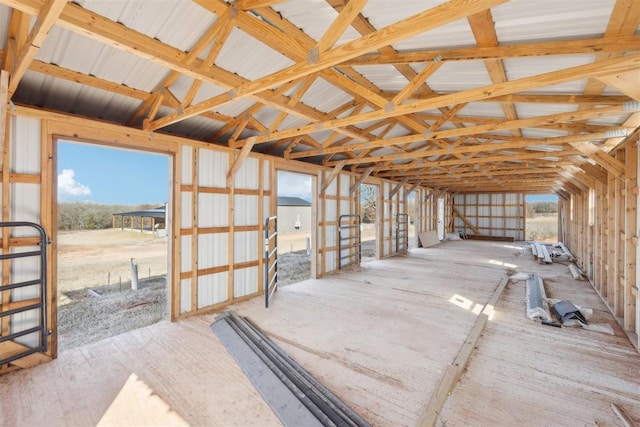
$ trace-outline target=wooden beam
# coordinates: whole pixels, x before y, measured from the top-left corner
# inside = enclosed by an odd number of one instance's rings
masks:
[[[415,190],[422,184],[423,180],[419,180],[413,184],[407,191],[406,193],[409,194]]]
[[[598,165],[593,165],[583,160],[578,166],[580,168],[590,176],[605,185],[607,185],[607,172],[603,168]]]
[[[231,188],[232,186],[235,175],[242,165],[250,153],[252,149],[254,144],[251,143],[252,139],[249,139],[242,148],[238,156],[229,170],[227,175],[226,184],[227,188]]]
[[[593,76],[634,69],[640,66],[640,54],[635,54],[600,62],[596,64],[588,64],[519,79],[503,83],[477,88],[397,106],[393,110],[383,109],[357,115],[299,127],[295,129],[283,131],[272,134],[268,137],[262,136],[258,137],[257,143],[296,136],[304,134],[376,120],[404,115],[419,111],[483,99],[552,85]]]
[[[408,182],[409,178],[410,177],[404,177],[401,181],[401,182],[396,185],[390,192],[388,198],[391,199],[395,196],[396,193]]]
[[[360,187],[361,184],[370,176],[374,169],[373,165],[372,167],[369,167],[365,170],[363,172],[356,180],[350,188],[349,193],[350,196],[354,194]]]
[[[238,7],[242,10],[248,10],[260,8],[267,7],[284,2],[286,0],[238,0]]]
[[[399,105],[407,99],[413,93],[417,90],[420,85],[421,85],[443,65],[443,61],[437,58],[433,61],[428,64],[392,99],[391,103],[394,105]]]
[[[7,71],[0,69],[0,153],[4,153],[5,145],[10,142],[4,138],[9,136],[7,130],[8,128],[8,122],[9,118],[8,111],[9,95],[8,97],[9,74]],[[4,156],[0,155],[0,171],[4,174],[9,172],[9,168],[5,168],[3,164]],[[0,182],[4,181],[0,177]]]
[[[20,47],[20,52],[12,68],[9,86],[9,97],[11,97],[17,88],[20,81],[26,72],[41,47],[49,32],[67,4],[67,0],[47,0],[39,11],[37,20],[30,33],[26,41],[24,46]]]
[[[345,61],[340,65],[347,66],[394,65],[400,64],[421,63],[431,61],[438,56],[446,61],[485,60],[538,56],[605,53],[622,53],[636,50],[640,40],[640,36],[633,35],[619,37],[599,38],[594,38],[547,42],[512,44],[504,44],[497,46],[483,46],[468,48],[460,48],[398,53],[393,55],[385,54],[369,54]]]
[[[618,90],[628,96],[640,102],[640,69],[639,69],[613,75],[600,76],[596,78],[605,84]]]
[[[157,120],[151,124],[150,129],[156,130],[206,111],[229,103],[250,95],[256,94],[272,87],[336,65],[365,53],[455,21],[469,15],[503,3],[508,0],[477,0],[471,3],[466,0],[450,0],[450,1],[388,26],[368,35],[344,44],[328,51],[313,63],[299,63],[280,71],[256,80],[239,85],[230,91],[185,109],[182,114],[172,114]]]
[[[624,173],[625,167],[623,163],[606,153],[599,147],[588,142],[570,142],[569,144],[593,160],[616,177],[621,177]]]
[[[511,95],[498,96],[490,98],[476,100],[475,102],[525,103],[562,104],[572,105],[581,104],[594,106],[613,105],[617,105],[632,100],[628,97],[619,95],[580,95],[558,94],[509,94]],[[448,95],[451,93],[441,93],[433,92],[429,94],[422,94],[414,93],[409,99],[430,99],[437,96]],[[417,113],[414,117],[423,118],[436,117],[436,114]],[[384,92],[381,95],[390,100],[398,93],[396,92]]]
[[[344,161],[340,162],[338,162],[335,167],[331,170],[330,174],[324,179],[323,180],[320,192],[319,191],[320,196],[324,196],[325,193],[327,189],[338,175],[345,165]]]
[[[308,58],[308,62],[314,62],[314,55],[317,61],[318,56],[331,49],[357,16],[366,4],[368,0],[349,0],[349,1],[318,42],[317,46],[309,52]]]
[[[443,156],[455,154],[464,155],[468,155],[473,153],[490,152],[495,152],[504,150],[525,149],[535,145],[563,145],[569,143],[583,142],[593,137],[604,137],[605,133],[603,132],[599,134],[581,135],[573,135],[540,139],[524,138],[519,138],[513,141],[501,143],[489,143],[469,145],[463,145],[455,147],[440,149],[430,149],[406,153],[364,157],[346,160],[347,164],[363,164],[375,162],[390,162],[409,159],[412,160],[436,156]],[[555,151],[538,151],[538,157],[552,156]],[[329,167],[333,164],[328,163]],[[562,150],[559,146],[558,150]]]
[[[476,226],[470,222],[466,216],[461,213],[454,205],[452,208],[453,209],[453,213],[461,219],[465,224],[467,226],[473,230],[476,235],[480,235],[482,234]]]

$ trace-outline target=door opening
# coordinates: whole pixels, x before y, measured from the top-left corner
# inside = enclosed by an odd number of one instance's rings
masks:
[[[378,229],[377,225],[378,221],[378,208],[377,204],[379,191],[379,186],[371,184],[360,184],[360,205],[361,227],[361,240],[362,255],[361,262],[367,262],[379,258],[378,248]]]
[[[282,286],[308,279],[312,277],[313,243],[313,213],[315,209],[313,199],[313,176],[304,174],[285,171],[277,171],[277,209],[278,243],[277,253],[278,257],[278,286]]]
[[[57,160],[56,224],[57,236],[55,240],[57,277],[58,349],[62,351],[169,319],[168,302],[170,282],[167,278],[170,232],[168,217],[170,213],[169,198],[169,156],[61,140],[56,142]]]

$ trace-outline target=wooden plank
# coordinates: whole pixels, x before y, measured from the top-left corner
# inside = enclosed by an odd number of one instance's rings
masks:
[[[493,314],[495,306],[508,283],[508,278],[504,277],[499,284],[489,300],[484,306],[462,347],[454,360],[445,370],[426,406],[423,410],[418,421],[417,425],[421,427],[427,427],[434,426],[443,407],[448,397],[453,391],[457,383],[465,370],[471,355],[474,349],[477,345],[484,329],[489,319]]]
[[[328,51],[313,63],[298,63],[278,72],[241,85],[228,92],[187,108],[182,113],[168,115],[151,123],[150,130],[156,130],[206,111],[226,104],[250,95],[256,94],[270,88],[336,65],[347,60],[407,38],[460,19],[470,14],[481,11],[505,2],[507,0],[477,0],[471,3],[465,0],[451,0],[445,3],[390,25],[366,36],[344,44]]]
[[[346,159],[342,161],[338,162],[335,166],[331,171],[328,176],[323,179],[322,184],[320,191],[320,196],[324,196],[326,191],[333,181],[344,167],[346,163]]]
[[[4,145],[8,143],[8,131],[9,127],[8,124],[9,118],[7,109],[9,100],[8,92],[9,74],[6,70],[0,70],[0,153],[2,153]],[[0,157],[0,173],[4,173],[4,168],[2,168],[4,157]]]
[[[245,145],[241,149],[240,153],[233,163],[227,174],[226,181],[227,188],[232,188],[235,175],[241,167],[253,148],[255,142],[250,138]]]
[[[495,84],[431,98],[401,105],[387,110],[383,109],[311,125],[302,126],[295,129],[283,131],[272,134],[268,137],[262,136],[258,137],[257,144],[283,138],[296,136],[334,128],[357,124],[375,120],[404,115],[419,111],[483,99],[487,99],[487,93],[496,96],[506,95],[527,90],[599,75],[628,71],[637,67],[640,62],[640,54],[635,54],[600,62],[596,64],[588,64],[514,80],[499,84]]]
[[[633,70],[628,72],[611,75],[599,76],[597,79],[609,86],[614,88],[628,96],[636,100],[640,101],[640,84],[637,83],[640,81],[640,70]]]
[[[512,44],[499,46],[483,46],[464,48],[404,52],[400,52],[393,55],[385,54],[368,54],[343,62],[343,66],[366,66],[387,64],[391,65],[429,62],[438,56],[447,61],[486,60],[538,56],[565,55],[591,53],[609,53],[616,52],[620,53],[636,49],[639,42],[640,36],[632,35],[625,36],[602,38],[593,38],[546,42],[540,42]]]
[[[419,232],[419,240],[421,247],[429,247],[434,246],[440,243],[437,233],[437,231],[433,230],[427,230],[429,231]]]
[[[404,185],[408,182],[409,178],[410,177],[404,177],[401,182],[396,184],[395,186],[390,192],[388,196],[389,199],[393,199],[393,198]]]
[[[623,408],[615,403],[611,403],[611,408],[612,410],[623,424],[626,427],[636,427],[636,424],[634,422],[624,410]]]
[[[366,4],[368,0],[349,0],[329,27],[325,32],[314,49],[316,49],[316,56],[322,54],[332,48],[344,32],[351,24]],[[313,56],[312,51],[309,56]],[[309,58],[308,61],[314,62]]]
[[[360,176],[358,176],[356,180],[351,187],[348,194],[352,195],[359,189],[361,184],[369,177],[374,170],[376,166],[371,166],[364,170]]]
[[[476,235],[478,235],[482,234],[476,226],[470,222],[468,218],[464,215],[454,206],[453,205],[452,210],[454,215],[457,216],[463,221],[465,225],[472,229]]]

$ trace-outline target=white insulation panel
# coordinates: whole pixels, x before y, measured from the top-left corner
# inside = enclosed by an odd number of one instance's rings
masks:
[[[258,214],[258,206],[259,196],[247,195],[236,195],[234,205],[234,223],[236,226],[257,225],[259,221]]]
[[[235,188],[257,190],[259,187],[258,176],[259,178],[259,159],[248,157],[245,160],[234,176],[234,184]]]
[[[198,198],[198,228],[215,227],[227,227],[229,224],[229,196],[226,194],[199,193]]]
[[[228,253],[228,245],[229,233],[213,233],[209,234],[198,234],[198,269],[204,269],[225,266],[229,264]]]
[[[258,261],[258,231],[248,231],[246,232],[238,232],[234,233],[234,263],[241,263],[253,261]]]
[[[40,120],[31,118],[11,116],[11,139],[10,164],[12,173],[37,174],[40,172],[41,153],[41,124]]]
[[[206,275],[198,277],[198,299],[197,303],[198,309],[226,301],[228,298],[228,271]]]
[[[10,185],[10,219],[13,221],[27,221],[36,223],[40,223],[40,184],[14,183]],[[16,237],[30,237],[39,235],[36,229],[28,227],[21,227],[12,230],[12,235]]]
[[[180,314],[191,311],[191,279],[184,279],[180,281]]]
[[[181,149],[181,162],[180,166],[181,168],[181,184],[186,185],[192,184],[193,158],[193,148],[184,144]]]
[[[229,162],[229,155],[225,152],[199,148],[198,167],[198,184],[203,187],[224,188],[226,187],[226,177],[228,172]]]
[[[192,227],[192,192],[181,192],[181,206],[180,227],[183,229],[187,229]]]
[[[234,271],[234,297],[237,298],[253,294],[258,291],[258,266],[240,269]]]
[[[187,272],[191,271],[191,252],[192,252],[191,248],[192,236],[188,235],[180,236],[181,257],[180,272]]]

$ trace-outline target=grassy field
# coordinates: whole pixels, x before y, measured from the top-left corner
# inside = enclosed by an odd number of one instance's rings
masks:
[[[534,218],[527,218],[525,226],[526,228],[526,240],[532,240],[554,242],[558,242],[557,231],[557,225],[558,219],[557,214],[539,214]]]

